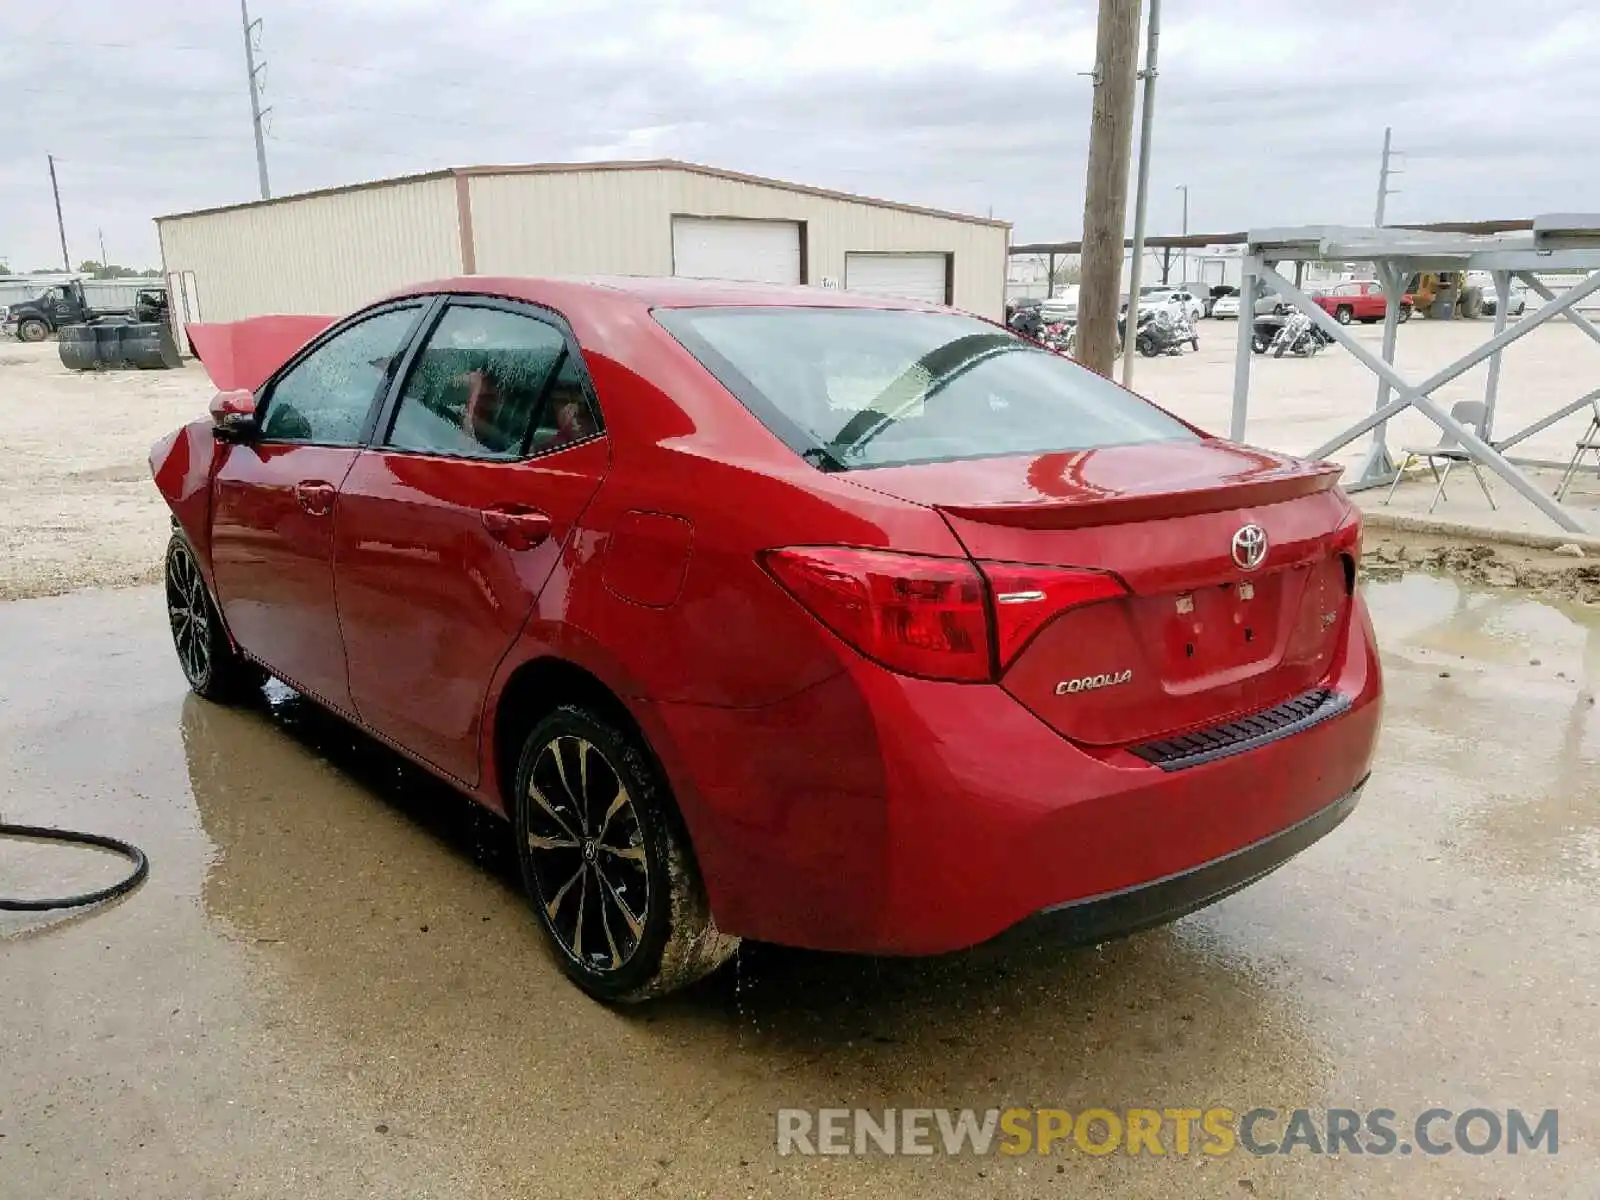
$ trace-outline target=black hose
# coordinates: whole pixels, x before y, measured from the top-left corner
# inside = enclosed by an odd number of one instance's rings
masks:
[[[104,835],[40,827],[0,823],[0,837],[22,838],[96,847],[108,850],[125,858],[134,864],[132,872],[113,885],[96,891],[63,898],[23,899],[0,898],[0,911],[38,912],[89,906],[122,896],[140,885],[148,875],[149,865],[147,855],[136,846]]]

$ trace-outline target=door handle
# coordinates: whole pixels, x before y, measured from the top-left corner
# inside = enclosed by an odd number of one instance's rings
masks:
[[[483,525],[487,532],[498,541],[512,550],[531,550],[547,539],[552,531],[553,523],[549,515],[538,510],[503,507],[484,510],[481,515]]]
[[[330,483],[317,480],[303,480],[295,485],[295,494],[300,507],[311,516],[325,516],[331,513],[337,489]]]

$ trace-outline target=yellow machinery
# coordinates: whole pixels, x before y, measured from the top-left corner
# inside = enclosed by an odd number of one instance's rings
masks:
[[[1415,273],[1409,278],[1405,291],[1412,296],[1414,313],[1433,319],[1476,318],[1482,314],[1484,292],[1480,287],[1468,284],[1466,272]]]

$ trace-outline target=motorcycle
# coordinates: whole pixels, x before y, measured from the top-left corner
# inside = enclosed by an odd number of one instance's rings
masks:
[[[1292,312],[1287,315],[1270,314],[1257,317],[1252,326],[1252,350],[1258,354],[1272,353],[1274,357],[1281,358],[1287,353],[1300,357],[1311,357],[1333,342],[1333,338],[1314,323],[1310,317],[1300,312]]]
[[[1009,319],[1008,324],[1013,331],[1034,340],[1039,340],[1044,326],[1044,321],[1037,307],[1018,309]]]
[[[1034,338],[1047,348],[1069,356],[1076,351],[1076,324],[1068,322],[1053,322],[1044,325]]]
[[[1164,354],[1180,355],[1185,344],[1198,351],[1198,337],[1186,313],[1166,307],[1142,312],[1138,319],[1135,336],[1135,346],[1143,356],[1152,357]]]

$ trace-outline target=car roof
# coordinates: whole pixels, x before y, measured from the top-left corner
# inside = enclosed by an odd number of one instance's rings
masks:
[[[561,308],[573,305],[585,307],[633,303],[649,307],[697,307],[778,306],[874,309],[948,312],[947,308],[918,301],[843,291],[839,289],[675,277],[608,276],[532,277],[467,275],[420,283],[397,291],[390,298],[453,292],[495,296]]]

